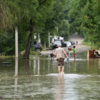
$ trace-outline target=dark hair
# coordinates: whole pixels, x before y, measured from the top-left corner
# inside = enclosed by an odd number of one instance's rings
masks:
[[[75,46],[72,47],[75,48]]]

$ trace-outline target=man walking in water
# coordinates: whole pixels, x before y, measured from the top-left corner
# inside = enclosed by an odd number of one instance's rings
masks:
[[[60,64],[62,64],[62,74],[64,71],[64,60],[65,58],[64,53],[66,56],[68,60],[69,58],[67,54],[63,48],[61,48],[61,44],[59,44],[57,49],[56,49],[53,57],[53,61],[55,56],[56,56],[56,60],[58,61],[58,71],[60,75]]]

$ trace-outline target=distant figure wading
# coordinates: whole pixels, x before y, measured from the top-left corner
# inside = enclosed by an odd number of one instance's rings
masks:
[[[73,47],[72,51],[73,49],[74,61],[76,61],[76,47],[74,45]]]
[[[53,61],[55,56],[56,56],[56,60],[58,61],[58,71],[60,75],[60,64],[62,64],[62,74],[64,71],[64,60],[65,58],[64,53],[66,56],[68,60],[69,58],[67,54],[63,48],[62,49],[60,44],[59,44],[57,49],[56,49],[53,57]]]

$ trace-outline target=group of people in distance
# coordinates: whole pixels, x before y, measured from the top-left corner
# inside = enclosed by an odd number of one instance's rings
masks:
[[[62,49],[60,44],[59,44],[57,49],[56,49],[54,53],[53,60],[54,60],[55,55],[56,57],[56,59],[58,63],[58,72],[60,75],[60,63],[62,66],[62,73],[64,73],[64,64],[65,54],[68,60],[69,58],[66,52],[63,48]],[[76,61],[76,47],[74,45],[72,50],[71,48],[72,51],[73,49],[74,61]]]

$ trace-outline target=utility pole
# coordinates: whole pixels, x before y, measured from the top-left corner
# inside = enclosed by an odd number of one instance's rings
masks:
[[[15,76],[19,75],[18,74],[18,28],[16,26],[15,31]]]
[[[49,46],[50,48],[50,33],[49,31],[48,36]]]
[[[15,31],[15,57],[18,57],[18,28],[16,26]]]

